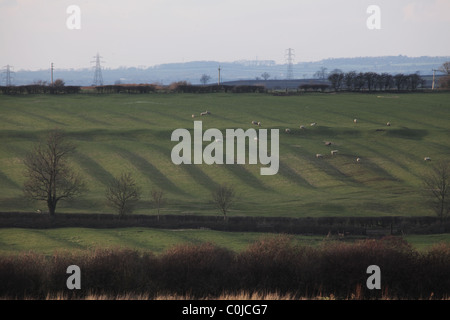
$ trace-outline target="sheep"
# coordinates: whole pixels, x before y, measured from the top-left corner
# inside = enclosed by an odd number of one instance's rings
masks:
[[[291,133],[291,130],[288,128],[286,128],[285,131],[287,134]]]
[[[261,126],[261,122],[258,121],[257,125],[260,126]]]
[[[325,141],[325,145],[328,146],[330,146],[332,143],[328,141]]]
[[[317,124],[318,123],[314,122],[309,125],[311,126],[316,126]]]
[[[357,123],[357,119],[356,118],[352,121],[355,123]]]
[[[253,126],[254,125],[257,125],[259,123],[256,121],[252,121]]]
[[[324,156],[321,154],[316,154],[316,158],[321,158]]]
[[[196,115],[192,114],[192,118],[195,118],[195,116]]]
[[[356,162],[361,162],[361,158],[357,157],[359,158],[356,158]]]
[[[430,157],[426,157],[425,156],[424,161],[431,161],[431,158]]]
[[[202,116],[206,115],[210,115],[212,113],[208,111],[204,111],[206,112],[201,112],[200,116],[201,115]]]
[[[37,213],[39,214],[43,212],[39,209],[37,209],[36,212]]]
[[[336,155],[338,152],[338,150],[332,150],[331,153],[331,155]]]
[[[387,126],[391,126],[391,123],[389,122],[386,123]]]
[[[300,129],[304,130],[305,128],[305,126],[304,125],[300,125]]]

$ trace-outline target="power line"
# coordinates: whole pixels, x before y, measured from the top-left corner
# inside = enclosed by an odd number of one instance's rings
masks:
[[[6,65],[4,68],[3,74],[6,74],[5,79],[5,83],[7,87],[10,86],[12,86],[12,74],[15,73],[11,70],[13,67],[9,65]]]
[[[94,86],[99,86],[103,85],[103,80],[101,68],[101,58],[102,58],[97,52],[97,54],[95,57],[94,55],[95,61],[91,61],[91,63],[95,63],[95,68],[94,66],[95,71],[93,83]]]
[[[289,80],[293,79],[293,63],[295,55],[294,53],[294,49],[290,48],[288,49],[286,49],[286,54],[285,54],[287,66],[287,70],[286,79]]]

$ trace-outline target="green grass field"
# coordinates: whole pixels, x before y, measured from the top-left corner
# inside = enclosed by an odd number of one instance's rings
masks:
[[[143,191],[141,204],[135,212],[142,214],[156,214],[150,200],[150,189],[159,187],[166,192],[167,204],[162,210],[162,214],[219,214],[210,203],[210,190],[225,181],[233,184],[239,194],[239,201],[229,215],[292,216],[322,216],[433,215],[421,195],[422,182],[421,177],[435,160],[450,158],[450,93],[432,94],[386,94],[382,96],[363,94],[317,94],[281,97],[262,94],[220,94],[80,95],[58,96],[45,95],[27,96],[0,96],[0,187],[0,211],[24,211],[45,210],[45,204],[24,201],[22,191],[24,166],[22,160],[26,153],[49,129],[61,128],[78,147],[72,161],[73,166],[85,178],[89,191],[82,197],[59,205],[56,212],[110,212],[104,201],[104,191],[109,180],[123,171],[132,172]],[[262,121],[262,128],[280,128],[280,169],[276,176],[263,176],[259,174],[260,165],[174,165],[170,159],[171,150],[176,143],[170,140],[172,131],[178,128],[193,129],[192,114],[198,115],[207,109],[213,115],[194,119],[203,121],[203,129],[252,128],[251,120]],[[339,150],[338,156],[330,157],[331,149]],[[315,153],[325,154],[324,159],[315,159]],[[285,127],[294,131],[289,135],[284,133]],[[424,162],[425,155],[431,157],[431,162]],[[316,127],[309,127],[310,122],[318,122]],[[325,146],[324,141],[331,141],[333,146]],[[356,157],[363,159],[360,163],[355,162]],[[303,123],[307,130],[298,129]]]
[[[34,229],[7,228],[0,231],[0,255],[12,255],[25,252],[33,252],[51,255],[57,252],[84,252],[101,248],[126,248],[134,250],[152,251],[156,254],[160,254],[171,247],[176,245],[189,243],[196,244],[208,242],[238,252],[244,250],[253,242],[263,238],[273,236],[272,234],[251,232],[225,232],[195,229],[180,229],[176,230],[140,228],[99,229],[81,228]],[[419,235],[405,236],[404,239],[410,243],[417,250],[425,250],[440,242],[450,242],[450,234],[437,234],[433,235]],[[315,246],[327,241],[326,237],[320,236],[314,236],[292,235],[293,242],[303,245]],[[345,241],[353,241],[358,240],[353,238]]]

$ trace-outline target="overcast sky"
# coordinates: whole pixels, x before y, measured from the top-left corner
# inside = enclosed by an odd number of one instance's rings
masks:
[[[449,56],[450,0],[209,0],[0,0],[0,66],[13,65],[15,71],[23,69],[35,70],[48,68],[52,61],[56,68],[84,68],[92,66],[93,57],[98,51],[103,58],[105,68],[115,68],[121,66],[152,66],[164,63],[209,60],[229,62],[240,60],[274,60],[278,63],[284,63],[286,48],[295,49],[295,62],[315,61],[328,58],[392,55],[423,56]],[[80,29],[69,29],[66,23],[70,16],[66,11],[71,4],[80,7]],[[366,21],[373,15],[366,11],[371,4],[380,7],[380,29],[369,29]]]

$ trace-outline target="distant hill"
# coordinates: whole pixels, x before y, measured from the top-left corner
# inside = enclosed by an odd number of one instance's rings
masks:
[[[125,83],[153,83],[168,84],[178,81],[186,81],[194,84],[198,84],[203,73],[211,77],[211,83],[218,81],[218,67],[221,66],[221,81],[256,80],[262,80],[261,75],[266,72],[270,75],[270,80],[282,80],[286,79],[287,64],[277,64],[271,60],[242,60],[233,62],[201,61],[162,64],[146,68],[127,67],[112,69],[106,67],[102,72],[104,84]],[[371,57],[337,58],[327,59],[315,62],[300,62],[293,65],[294,79],[311,79],[320,68],[327,68],[328,72],[334,70],[365,72],[370,71],[381,73],[386,72],[393,74],[400,73],[413,73],[417,72],[421,75],[432,75],[432,69],[437,69],[445,62],[450,60],[450,56],[432,57],[409,57],[401,55],[397,56]],[[94,77],[94,72],[92,68],[82,69],[54,69],[54,79],[60,78],[64,80],[67,85],[91,85]],[[13,85],[19,85],[29,84],[40,80],[50,82],[50,69],[34,71],[19,70],[14,73]],[[2,78],[2,86],[5,80]]]

